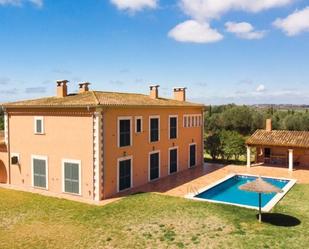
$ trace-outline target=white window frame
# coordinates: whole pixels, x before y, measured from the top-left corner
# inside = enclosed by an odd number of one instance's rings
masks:
[[[132,188],[133,188],[134,184],[133,186],[133,156],[131,155],[132,156],[127,156],[118,158],[117,161],[117,193],[126,191]],[[126,161],[127,160],[131,160],[131,173],[130,171],[131,176],[130,183],[131,183],[129,188],[124,189],[120,191],[119,188],[119,177],[120,169],[119,171],[120,166],[120,162],[122,161]]]
[[[34,134],[38,135],[42,135],[45,134],[44,119],[44,117],[42,116],[37,116],[35,117],[34,118]],[[40,120],[42,124],[42,130],[41,132],[37,132],[37,120]]]
[[[178,139],[178,132],[179,128],[178,126],[178,122],[179,118],[178,120],[178,115],[169,115],[168,122],[168,139],[172,140],[174,139]],[[170,119],[172,118],[176,118],[176,138],[170,138]]]
[[[148,153],[148,181],[151,182],[155,181],[159,179],[160,179],[161,175],[161,154],[160,150],[155,150],[157,151],[152,151]],[[150,157],[152,154],[156,154],[157,152],[159,155],[159,173],[158,178],[152,179],[151,181],[150,176],[151,175],[150,168]]]
[[[81,181],[82,179],[81,174],[82,176],[81,168],[82,170],[81,164],[81,160],[67,159],[62,159],[62,192],[66,194],[75,195],[81,196],[82,190],[82,186]],[[67,192],[65,190],[65,163],[69,163],[78,164],[79,172],[79,193],[75,193]]]
[[[168,175],[172,175],[178,173],[179,171],[179,147],[177,146],[172,147],[168,148]],[[177,149],[177,171],[172,173],[170,173],[170,151],[174,149]]]
[[[31,155],[31,173],[32,183],[31,183],[33,188],[40,189],[48,190],[49,188],[49,173],[48,160],[48,156],[38,155]],[[34,176],[33,163],[34,159],[43,160],[45,161],[46,169],[46,188],[38,187],[39,186],[34,186]]]
[[[118,148],[126,148],[132,146],[133,146],[133,142],[132,127],[132,116],[121,116],[117,118],[117,144]],[[120,121],[122,120],[130,120],[130,145],[124,146],[120,146]]]
[[[141,133],[143,132],[143,117],[141,116],[135,116],[135,133]],[[141,131],[139,132],[137,130],[137,120],[141,119],[139,120],[141,120]]]
[[[190,143],[188,146],[188,168],[193,168],[197,166],[197,143]],[[194,165],[190,167],[190,162],[191,158],[190,153],[190,149],[191,145],[195,145],[195,165]]]
[[[161,134],[160,129],[161,129],[160,126],[160,115],[152,115],[150,116],[149,117],[149,143],[151,143],[151,144],[154,143],[160,142],[160,132]],[[151,139],[151,119],[158,119],[158,141],[153,141],[152,143]]]

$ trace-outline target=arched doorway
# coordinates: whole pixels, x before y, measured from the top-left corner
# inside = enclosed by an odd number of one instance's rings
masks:
[[[5,166],[3,162],[3,161],[0,160],[0,183],[7,183],[7,171]]]

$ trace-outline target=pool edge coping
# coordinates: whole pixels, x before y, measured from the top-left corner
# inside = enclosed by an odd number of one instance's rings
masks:
[[[204,192],[224,182],[237,175],[246,176],[257,177],[268,178],[272,179],[285,180],[289,181],[285,187],[282,188],[283,192],[281,193],[277,193],[262,209],[263,212],[268,212],[285,196],[296,183],[298,181],[295,179],[291,179],[283,177],[276,177],[266,176],[256,175],[244,173],[231,173],[215,182],[197,190],[198,194]],[[198,195],[195,193],[190,193],[184,196],[187,199],[199,201],[204,201],[212,203],[224,204],[229,205],[247,208],[250,209],[258,210],[260,208],[252,206],[226,202],[207,199],[205,199],[199,198],[194,196]]]

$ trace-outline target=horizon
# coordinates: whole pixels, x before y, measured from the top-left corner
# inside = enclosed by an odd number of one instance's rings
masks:
[[[184,86],[188,88],[188,100],[209,105],[217,105],[234,103],[240,105],[309,105],[309,70],[309,4],[304,0],[272,0],[267,3],[260,3],[256,0],[243,2],[235,0],[218,5],[213,0],[171,0],[167,1],[157,0],[130,1],[126,0],[99,0],[66,2],[47,0],[0,0],[0,35],[1,39],[0,80],[0,103],[55,95],[56,79],[63,78],[70,80],[69,91],[77,90],[77,82],[88,81],[92,83],[91,90],[130,92],[148,94],[148,84],[160,84],[160,96],[171,98],[173,86]]]

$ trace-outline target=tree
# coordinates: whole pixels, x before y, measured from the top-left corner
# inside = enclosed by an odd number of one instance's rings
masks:
[[[238,160],[240,156],[245,154],[246,150],[245,149],[245,140],[243,136],[238,133],[234,131],[230,131],[222,130],[219,135],[221,143],[220,149],[222,158],[228,160],[234,156],[235,159]]]
[[[217,159],[218,157],[221,153],[221,145],[220,136],[216,133],[213,134],[207,137],[207,139],[205,141],[205,148],[207,153],[211,156],[213,160]]]

